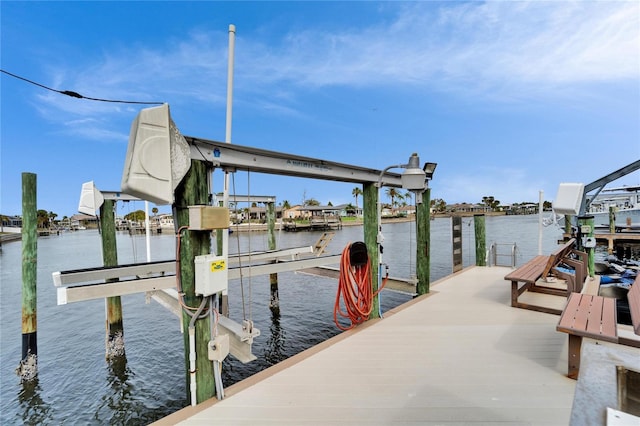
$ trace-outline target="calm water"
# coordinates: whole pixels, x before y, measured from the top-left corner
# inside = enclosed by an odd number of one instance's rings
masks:
[[[178,319],[153,301],[147,304],[143,294],[122,297],[126,348],[126,363],[118,365],[107,363],[104,358],[105,308],[102,300],[57,306],[55,289],[51,277],[51,272],[102,265],[100,237],[96,231],[82,231],[38,239],[38,381],[28,386],[21,384],[14,371],[21,358],[21,242],[4,244],[0,253],[0,298],[1,304],[0,345],[1,363],[0,424],[146,424],[188,405],[184,374],[183,342]],[[333,322],[333,308],[337,281],[292,273],[279,273],[280,316],[274,319],[268,306],[269,296],[268,276],[243,281],[247,316],[251,316],[262,335],[254,341],[253,351],[259,359],[245,366],[230,357],[224,364],[223,382],[228,386],[339,333]],[[487,247],[493,242],[518,244],[518,265],[538,253],[538,216],[486,217]],[[385,239],[384,261],[390,265],[390,275],[409,278],[415,268],[415,223],[399,223],[382,226]],[[437,219],[431,222],[431,281],[451,273],[451,228],[449,219]],[[119,264],[139,262],[146,260],[145,236],[132,237],[123,233],[117,239]],[[267,246],[267,233],[236,234],[230,236],[230,252],[265,250]],[[175,242],[172,234],[151,237],[151,260],[175,259]],[[279,248],[313,245],[321,234],[310,232],[290,233],[280,232],[276,239]],[[337,232],[327,251],[337,254],[349,243],[363,240],[363,227],[347,227]],[[463,258],[465,266],[475,264],[475,251],[473,219],[463,219]],[[230,315],[236,322],[242,319],[240,283],[229,285]],[[408,301],[410,296],[383,290],[381,302],[384,311]],[[543,254],[552,251],[561,235],[559,227],[544,228]]]

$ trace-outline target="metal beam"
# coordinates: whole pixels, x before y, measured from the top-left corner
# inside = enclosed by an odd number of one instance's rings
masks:
[[[114,200],[119,201],[140,201],[141,199],[135,196],[127,194],[123,192],[119,191],[100,191],[104,199]]]
[[[605,185],[635,171],[640,170],[640,160],[636,160],[628,165],[588,184],[584,188],[583,197],[579,212],[580,216],[584,215],[588,210],[591,203],[603,189]],[[596,193],[589,198],[588,194],[596,189]]]
[[[217,325],[219,334],[225,334],[229,335],[230,347],[230,354],[243,363],[247,363],[256,359],[251,350],[254,337],[260,336],[260,330],[255,328],[247,330],[240,324],[224,316],[219,316]],[[163,306],[170,310],[177,318],[182,319],[181,308],[177,299],[178,295],[176,289],[167,289],[169,290],[155,291],[151,292],[151,297]]]
[[[146,278],[115,282],[81,285],[70,287],[58,287],[57,291],[58,297],[58,305],[88,300],[100,299],[108,297],[127,295],[158,290],[176,288],[175,275],[159,277]],[[238,279],[242,277],[250,277],[274,273],[291,271],[318,266],[336,264],[340,262],[341,255],[334,255],[330,256],[316,257],[300,260],[295,260],[262,265],[228,268],[228,279]]]
[[[60,305],[88,300],[101,299],[108,297],[112,297],[172,288],[176,288],[176,280],[175,276],[164,276],[166,277],[149,278],[98,284],[93,284],[70,287],[57,287],[57,304]]]
[[[63,286],[71,284],[86,283],[93,281],[104,281],[110,279],[125,279],[147,277],[159,274],[175,274],[175,260],[140,263],[121,265],[113,267],[101,267],[62,271],[52,273],[52,277],[55,287]]]
[[[276,196],[247,195],[229,194],[228,198],[230,203],[263,203],[276,202]],[[218,199],[222,199],[223,195],[221,192],[215,195]]]
[[[377,183],[383,170],[377,170],[313,158],[266,150],[234,144],[230,144],[188,136],[184,136],[191,148],[191,158],[211,162],[214,166],[232,171],[237,170],[246,170],[263,173],[354,183]],[[401,174],[386,172],[382,178],[382,185],[392,187],[402,187]]]
[[[100,267],[56,272],[52,273],[53,282],[56,287],[82,283],[89,284],[92,282],[103,282],[109,279],[131,280],[133,278],[147,278],[157,275],[175,275],[175,260],[153,262],[122,265],[111,267]],[[305,246],[280,250],[249,253],[243,253],[239,255],[233,255],[229,257],[229,263],[235,263],[261,261],[283,261],[297,259],[300,254],[309,254],[313,253],[313,246]]]

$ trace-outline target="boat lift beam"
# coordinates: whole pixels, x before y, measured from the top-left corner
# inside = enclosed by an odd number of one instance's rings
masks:
[[[116,282],[107,282],[85,284],[70,286],[61,286],[57,287],[58,305],[103,298],[176,288],[176,279],[174,275],[130,279]],[[242,267],[233,267],[228,269],[228,279],[239,279],[243,277],[251,277],[275,273],[295,271],[302,269],[320,266],[339,264],[341,255],[329,255],[331,256],[314,257],[306,259],[287,261]],[[72,271],[72,273],[61,272],[53,273],[54,279],[61,283],[69,284],[73,279],[78,283],[81,276],[89,277],[93,280],[99,279],[103,280],[107,277],[111,279],[131,276],[131,266],[124,266],[122,277],[117,276],[118,267],[104,268],[91,268],[87,270]],[[104,278],[99,278],[102,271]]]
[[[190,145],[192,159],[205,161],[230,172],[239,170],[317,179],[361,184],[368,183],[378,183],[380,178],[382,186],[401,188],[402,183],[400,174],[356,166],[324,160],[283,153],[239,145],[209,140],[188,136],[183,136]]]
[[[99,267],[55,272],[51,273],[54,285],[58,287],[82,283],[87,284],[91,282],[97,283],[112,279],[129,280],[137,278],[148,278],[169,275],[175,275],[176,269],[176,260],[161,261],[121,265],[110,267]],[[300,254],[312,254],[315,249],[311,246],[261,252],[243,253],[229,256],[229,264],[248,262],[282,261],[298,259]]]
[[[633,172],[640,170],[640,160],[636,160],[630,164],[599,179],[586,185],[585,184],[582,202],[580,207],[579,214],[581,216],[585,215],[588,210],[591,203],[603,189],[607,184]],[[592,196],[588,196],[588,194],[596,189],[596,191]]]
[[[220,334],[225,334],[229,335],[230,341],[230,353],[237,359],[243,363],[247,363],[257,359],[251,351],[252,340],[260,335],[260,331],[255,328],[251,331],[244,329],[242,325],[220,314],[217,325]],[[149,295],[175,315],[181,320],[182,318],[181,308],[178,301],[178,293],[174,288],[170,289],[152,291]]]

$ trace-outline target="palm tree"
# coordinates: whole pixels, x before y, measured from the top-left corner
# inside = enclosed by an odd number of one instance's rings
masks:
[[[362,195],[363,193],[360,187],[356,187],[352,190],[352,194],[355,198],[356,206],[356,211],[358,208],[358,196]]]
[[[406,191],[406,192],[403,197],[406,201],[408,203],[410,202],[413,197],[413,193],[410,191]]]
[[[4,223],[6,222],[8,223],[10,219],[9,217],[4,215],[0,215],[0,232],[5,232],[3,231]]]
[[[48,216],[50,220],[50,224],[55,224],[55,219],[58,215],[55,213],[51,211],[48,214]]]
[[[153,207],[152,210],[153,215],[156,216],[159,210],[157,207]]]
[[[385,192],[387,196],[391,199],[391,202],[392,210],[395,205],[395,198],[400,196],[399,192],[394,188],[387,188],[386,192]]]

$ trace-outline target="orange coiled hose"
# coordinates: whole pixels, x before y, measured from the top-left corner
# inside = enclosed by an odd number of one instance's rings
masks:
[[[372,287],[372,282],[370,261],[367,257],[366,265],[356,266],[351,265],[350,256],[350,243],[342,250],[338,288],[334,308],[334,321],[337,327],[342,330],[347,330],[367,320],[372,310],[373,304],[373,298],[379,293],[386,283],[386,277],[382,286],[374,293]],[[340,324],[338,316],[350,320],[350,325],[346,326]],[[344,312],[341,307],[341,298],[345,308]]]

